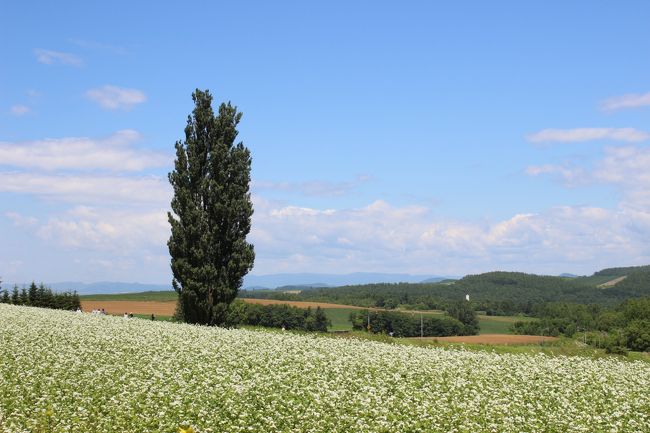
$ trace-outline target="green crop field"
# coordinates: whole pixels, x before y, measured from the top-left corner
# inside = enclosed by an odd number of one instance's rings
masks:
[[[650,367],[648,363],[576,357],[528,355],[385,344],[371,341],[276,332],[222,329],[0,304],[0,430],[4,432],[176,432],[190,428],[199,433],[218,432],[476,432],[650,432]]]

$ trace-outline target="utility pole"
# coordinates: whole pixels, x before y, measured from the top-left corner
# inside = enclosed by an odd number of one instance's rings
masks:
[[[422,313],[420,313],[421,325],[421,340],[423,337],[423,317]]]

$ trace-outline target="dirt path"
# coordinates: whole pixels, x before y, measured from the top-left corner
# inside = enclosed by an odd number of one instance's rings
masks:
[[[601,284],[596,287],[601,288],[605,288],[614,286],[618,283],[622,281],[627,278],[627,275],[625,275],[606,282]]]
[[[481,334],[483,335],[465,336],[437,337],[426,337],[427,340],[435,340],[449,342],[476,344],[509,345],[534,344],[538,344],[545,342],[557,340],[557,337],[540,336],[530,335],[519,335],[497,334]]]

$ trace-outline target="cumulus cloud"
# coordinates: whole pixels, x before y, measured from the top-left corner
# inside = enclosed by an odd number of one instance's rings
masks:
[[[127,250],[140,250],[147,247],[157,247],[164,245],[169,235],[169,227],[165,210],[134,211],[117,210],[80,206],[71,209],[67,213],[50,218],[46,223],[38,228],[37,235],[46,240],[54,242],[62,246],[70,248],[109,251],[120,251],[122,255]]]
[[[29,216],[25,216],[19,213],[15,212],[5,212],[5,216],[11,220],[16,227],[28,227],[36,225],[38,223],[38,219],[34,217]]]
[[[142,91],[137,89],[123,88],[111,85],[106,85],[101,87],[88,90],[85,94],[87,98],[101,106],[102,108],[110,110],[118,110],[116,109],[128,110],[132,109],[135,105],[141,104],[147,100],[146,96]]]
[[[546,174],[560,178],[568,186],[605,184],[617,188],[621,196],[619,207],[629,209],[639,209],[643,211],[650,210],[650,147],[631,145],[627,146],[615,146],[605,147],[603,156],[593,164],[592,169],[569,164],[558,165],[552,164],[528,167],[526,171],[529,175],[537,176]]]
[[[251,237],[256,246],[257,258],[256,272],[291,272],[333,269],[340,273],[364,270],[423,273],[441,271],[463,274],[472,270],[510,269],[557,272],[558,267],[613,262],[620,255],[628,257],[648,256],[650,249],[647,245],[650,235],[638,236],[638,224],[650,224],[650,213],[643,211],[633,213],[626,209],[614,211],[591,207],[558,207],[539,214],[518,214],[501,221],[462,221],[436,216],[429,208],[418,206],[395,207],[383,201],[377,201],[361,208],[333,210],[282,206],[257,197]]]
[[[650,92],[643,94],[628,94],[607,99],[601,103],[601,108],[606,111],[613,111],[628,108],[636,108],[646,106],[650,106]]]
[[[527,140],[534,143],[553,142],[580,142],[598,140],[609,140],[629,142],[640,142],[650,139],[650,133],[632,128],[576,128],[572,129],[545,129],[527,136]]]
[[[30,112],[30,108],[28,106],[22,105],[14,105],[10,108],[10,111],[13,115],[18,116],[22,116]]]
[[[171,189],[166,179],[152,176],[144,177],[126,177],[120,176],[44,174],[13,172],[0,172],[0,192],[7,192],[33,195],[44,199],[61,201],[71,203],[90,203],[99,204],[104,203],[129,205],[159,205],[166,206],[171,198]]]
[[[121,130],[105,138],[96,139],[85,137],[69,137],[16,143],[0,142],[0,165],[24,168],[36,168],[46,170],[57,170],[68,169],[89,171],[99,169],[115,171],[138,171],[148,168],[165,166],[171,164],[172,159],[170,155],[154,152],[134,149],[131,145],[140,139],[140,134],[133,130]]]
[[[345,209],[324,209],[287,205],[254,196],[253,227],[249,239],[256,246],[256,273],[299,272],[337,272],[374,271],[424,273],[441,272],[460,274],[498,269],[557,273],[559,269],[592,271],[594,267],[619,263],[620,257],[634,257],[636,261],[650,260],[650,209],[623,207],[614,210],[595,207],[556,207],[540,213],[521,213],[496,221],[476,220],[466,221],[441,217],[425,206],[395,206],[380,200],[361,207]],[[142,203],[141,207],[127,207],[100,200],[89,206],[72,205],[67,211],[38,219],[13,213],[6,216],[32,232],[45,241],[66,249],[97,253],[96,260],[113,260],[118,257],[138,266],[144,266],[146,256],[148,265],[167,273],[166,242],[170,234],[166,216],[167,203]]]
[[[41,49],[34,49],[34,53],[38,62],[49,65],[57,63],[74,66],[79,66],[83,65],[82,59],[75,55],[70,53],[63,52],[51,50]]]

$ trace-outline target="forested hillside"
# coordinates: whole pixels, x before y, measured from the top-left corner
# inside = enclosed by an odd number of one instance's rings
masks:
[[[643,267],[613,268],[602,270],[589,277],[570,278],[551,276],[544,276],[515,272],[492,272],[476,275],[469,275],[459,280],[450,282],[411,284],[407,283],[385,284],[374,284],[321,288],[309,288],[297,293],[287,293],[277,290],[243,291],[240,297],[249,297],[328,302],[371,307],[421,309],[445,309],[451,302],[464,299],[467,294],[477,310],[483,310],[490,314],[531,314],[535,305],[551,302],[563,302],[612,306],[619,304],[627,299],[650,295],[650,266]],[[627,277],[611,287],[601,288],[599,284],[623,276]]]

